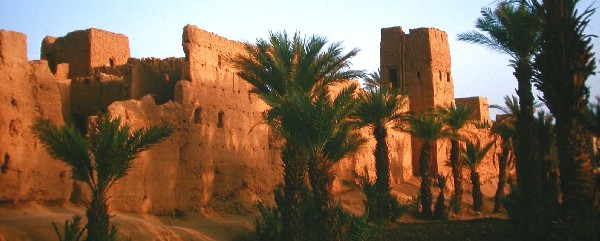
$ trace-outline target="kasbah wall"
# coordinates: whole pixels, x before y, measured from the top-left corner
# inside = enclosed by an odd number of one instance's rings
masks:
[[[260,201],[273,202],[272,190],[283,178],[276,141],[267,126],[262,124],[261,115],[268,108],[256,95],[249,93],[250,85],[236,75],[237,70],[228,63],[227,59],[245,53],[241,44],[189,25],[183,28],[182,42],[185,58],[130,58],[129,42],[126,36],[97,29],[76,31],[59,38],[47,37],[42,42],[41,61],[27,61],[26,36],[20,33],[0,30],[0,156],[0,202],[17,204],[31,201],[50,203],[77,202],[81,193],[87,192],[80,183],[72,181],[68,167],[50,157],[30,130],[35,118],[43,117],[57,124],[74,123],[80,130],[85,131],[88,118],[103,110],[119,116],[136,128],[165,123],[171,124],[177,131],[162,143],[141,154],[129,175],[119,181],[110,194],[111,208],[119,211],[157,214],[208,208],[231,213],[243,212]],[[446,33],[436,29],[416,29],[406,34],[398,27],[382,29],[381,52],[382,78],[410,96],[410,111],[421,111],[436,105],[446,105],[454,101],[453,83],[450,72],[450,57]],[[420,142],[406,133],[392,132],[389,137],[392,185],[398,189],[400,182],[412,179]],[[341,182],[353,178],[353,173],[367,169],[374,176],[373,139],[354,154],[336,165],[336,192],[343,192],[346,188]],[[472,120],[489,121],[486,98],[475,97],[455,100],[478,109]],[[440,172],[447,173],[447,143],[439,142],[434,160]],[[482,168],[484,178],[492,176],[496,171],[491,165],[491,153]],[[471,127],[488,141],[488,133]],[[369,130],[361,130],[366,136]]]

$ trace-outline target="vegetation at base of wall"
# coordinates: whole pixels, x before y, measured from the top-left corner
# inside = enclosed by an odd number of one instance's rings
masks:
[[[172,128],[167,125],[155,126],[144,129],[132,130],[130,125],[121,121],[120,117],[113,117],[108,114],[102,114],[89,125],[89,132],[85,136],[72,125],[60,127],[42,118],[37,119],[33,127],[34,133],[48,151],[51,156],[70,166],[73,179],[85,183],[91,192],[91,197],[86,205],[86,212],[87,222],[86,226],[87,234],[86,241],[93,241],[116,240],[117,232],[117,226],[110,223],[110,217],[107,193],[116,181],[126,176],[131,169],[133,162],[141,152],[160,142],[172,133]]]
[[[345,181],[344,185],[356,190],[361,191],[365,196],[364,204],[365,206],[365,210],[369,210],[369,222],[382,223],[388,221],[394,221],[399,217],[409,212],[409,207],[406,205],[401,205],[397,200],[397,199],[387,193],[382,193],[376,188],[376,184],[372,181],[368,173],[368,168],[364,167],[363,174],[354,173],[355,182]],[[389,210],[387,213],[375,214],[373,210],[377,210],[381,207],[381,203],[385,203],[387,206],[384,210]]]
[[[434,210],[434,217],[437,219],[441,219],[443,220],[448,218],[448,212],[447,207],[445,203],[445,196],[444,192],[446,188],[447,184],[448,176],[443,175],[439,173],[436,177],[436,187],[438,188],[439,192],[436,202]]]
[[[340,221],[340,226],[343,231],[343,240],[362,241],[372,240],[379,232],[382,228],[382,223],[377,223],[371,222],[372,217],[367,207],[363,215],[357,217],[344,212],[338,204],[336,211]],[[271,241],[286,240],[282,235],[282,216],[281,209],[277,208],[278,204],[274,207],[260,203],[257,206],[260,215],[255,221],[255,231],[252,238],[245,238],[241,237],[237,240]],[[311,193],[307,192],[305,197],[303,209],[303,219],[305,220],[304,227],[303,240],[308,241],[316,241],[321,240],[320,228],[317,221],[318,215],[317,205]],[[281,188],[276,188],[274,192],[276,199],[281,199],[282,195]]]
[[[74,216],[73,216],[71,220],[67,220],[64,222],[64,226],[62,234],[61,234],[57,225],[57,223],[53,222],[52,223],[53,228],[58,239],[58,241],[78,241],[82,239],[83,238],[83,234],[85,231],[85,227],[80,227],[81,216],[76,215]]]

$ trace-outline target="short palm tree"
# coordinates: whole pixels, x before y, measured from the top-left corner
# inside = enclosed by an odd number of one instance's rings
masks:
[[[585,217],[592,208],[593,178],[591,158],[586,146],[586,129],[583,121],[588,102],[589,88],[586,83],[589,76],[595,74],[596,64],[591,42],[592,36],[585,33],[586,28],[595,9],[587,8],[581,13],[577,11],[578,0],[550,1],[541,1],[533,0],[533,7],[541,26],[541,48],[535,59],[535,66],[537,70],[535,82],[537,87],[543,94],[543,101],[554,117],[556,122],[555,130],[558,150],[560,174],[563,197],[563,208],[567,222],[578,220]]]
[[[408,125],[400,128],[400,130],[410,133],[413,136],[423,140],[423,144],[420,151],[419,168],[419,172],[421,179],[421,183],[420,190],[422,215],[426,218],[431,218],[433,215],[431,208],[432,208],[432,194],[431,190],[432,180],[431,165],[432,153],[436,147],[436,140],[449,139],[454,137],[451,131],[445,126],[443,118],[438,114],[434,112],[424,112],[411,115],[407,120]]]
[[[474,110],[465,105],[455,105],[453,104],[447,107],[439,109],[444,117],[444,121],[449,128],[455,138],[451,138],[450,166],[451,166],[454,183],[454,196],[453,196],[455,212],[461,211],[462,193],[463,195],[462,182],[462,165],[460,157],[460,140],[465,138],[459,133],[467,124]]]
[[[355,112],[353,118],[359,127],[368,127],[371,129],[376,142],[374,153],[375,158],[376,178],[375,186],[380,199],[377,201],[378,205],[375,210],[371,210],[373,215],[378,219],[386,216],[389,218],[392,213],[391,204],[387,201],[391,200],[389,157],[389,153],[387,141],[388,132],[392,127],[396,125],[406,117],[402,112],[406,105],[406,98],[398,95],[395,91],[384,88],[375,88],[360,93],[358,104]],[[375,83],[379,83],[377,75],[373,73],[370,78]]]
[[[534,151],[538,146],[535,130],[534,115],[534,96],[532,92],[532,80],[535,72],[532,63],[533,56],[538,52],[540,40],[539,22],[531,7],[523,1],[516,1],[506,0],[500,2],[494,10],[487,8],[481,11],[482,17],[477,19],[475,27],[482,32],[473,31],[457,35],[459,40],[482,45],[500,53],[508,54],[511,58],[509,66],[513,67],[518,86],[516,91],[519,102],[519,112],[515,113],[516,117],[516,134],[514,138],[518,186],[523,191],[524,197],[519,201],[528,207],[523,209],[531,213],[525,215],[531,224],[537,222],[543,215],[543,203],[541,172],[542,167],[541,158],[537,156],[538,152]]]
[[[514,157],[513,150],[512,139],[515,133],[514,121],[514,116],[508,115],[502,119],[496,120],[493,124],[491,128],[491,134],[495,136],[500,139],[501,144],[500,145],[501,151],[498,162],[498,183],[497,190],[495,196],[494,208],[493,211],[496,212],[500,212],[504,209],[503,206],[503,200],[505,196],[504,189],[506,184],[507,176],[507,170],[510,165],[513,161]]]
[[[470,177],[473,189],[472,191],[473,201],[473,209],[476,211],[481,211],[483,204],[483,195],[481,191],[480,176],[477,169],[488,152],[493,146],[495,142],[491,142],[487,144],[482,146],[479,140],[473,142],[468,140],[465,147],[461,153],[464,161],[464,165],[470,170]]]
[[[308,189],[306,182],[307,172],[310,153],[304,148],[306,143],[296,141],[302,138],[289,138],[303,133],[305,126],[300,127],[296,124],[309,125],[306,117],[298,119],[297,113],[291,113],[287,111],[291,105],[297,105],[302,102],[296,99],[304,100],[322,92],[325,87],[335,83],[358,78],[364,74],[360,71],[349,70],[350,59],[358,53],[356,49],[344,54],[340,43],[335,43],[328,46],[325,38],[318,36],[313,36],[305,39],[296,33],[291,39],[285,32],[280,33],[271,33],[267,40],[260,39],[254,44],[246,44],[245,48],[249,55],[238,55],[231,61],[239,70],[238,75],[252,85],[252,92],[256,94],[271,107],[265,114],[265,120],[275,132],[286,139],[282,152],[282,158],[284,169],[284,203],[278,207],[282,213],[282,240],[305,240],[305,222],[303,216],[304,198]]]
[[[58,127],[47,120],[41,119],[36,120],[33,129],[36,135],[45,146],[52,157],[60,160],[71,167],[72,179],[84,182],[91,191],[91,198],[87,206],[86,215],[88,222],[86,226],[88,241],[106,241],[117,228],[111,228],[109,221],[110,216],[109,211],[107,192],[114,185],[116,181],[125,176],[131,168],[133,162],[141,152],[158,143],[172,133],[172,128],[166,125],[136,130],[132,131],[130,126],[126,123],[122,123],[119,117],[112,117],[107,114],[102,114],[91,124],[86,138],[73,126]]]
[[[494,212],[499,212],[504,209],[503,204],[503,200],[505,195],[504,190],[504,186],[506,185],[507,173],[507,168],[513,164],[514,164],[514,152],[513,139],[516,133],[515,123],[516,121],[516,114],[520,112],[518,99],[515,95],[509,96],[504,96],[504,106],[496,105],[491,105],[490,108],[498,109],[504,113],[502,117],[497,119],[492,125],[490,134],[501,140],[501,151],[498,163],[498,172],[499,170],[498,179],[498,185],[495,197]],[[534,108],[540,107],[539,102],[534,102]]]

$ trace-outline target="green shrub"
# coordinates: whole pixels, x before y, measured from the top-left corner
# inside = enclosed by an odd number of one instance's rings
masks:
[[[262,217],[256,219],[255,224],[255,230],[256,240],[278,240],[281,232],[281,218],[278,209],[275,207],[273,207],[259,203],[257,206]]]
[[[82,239],[85,228],[81,228],[80,225],[81,217],[77,215],[76,215],[72,217],[72,221],[68,220],[64,221],[63,237],[60,232],[58,228],[57,223],[53,222],[52,223],[53,228],[57,236],[59,241],[78,241]]]

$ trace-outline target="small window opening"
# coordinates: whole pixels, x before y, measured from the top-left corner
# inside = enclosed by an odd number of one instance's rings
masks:
[[[421,76],[420,71],[417,71],[417,77],[419,81],[421,80]]]
[[[447,77],[447,82],[451,82],[451,77],[450,73],[446,73]]]
[[[0,168],[1,173],[7,173],[9,166],[10,161],[10,157],[8,153],[5,153],[4,158],[4,160],[2,166]]]
[[[201,124],[201,108],[196,108],[194,111],[193,120],[195,124]]]
[[[398,77],[397,70],[395,69],[389,69],[389,73],[391,86],[392,89],[397,89],[398,87]]]
[[[218,118],[217,125],[218,128],[223,128],[223,122],[224,114],[221,110],[218,114]]]
[[[110,58],[109,61],[109,65],[112,66],[110,67],[115,66],[115,59],[114,58]]]
[[[442,81],[443,80],[442,77],[442,72],[441,71],[437,71],[439,72],[439,80]]]

